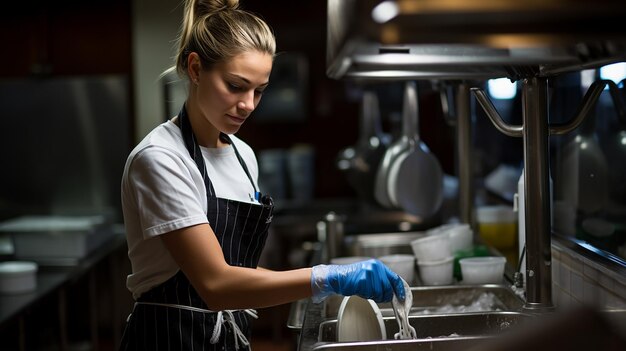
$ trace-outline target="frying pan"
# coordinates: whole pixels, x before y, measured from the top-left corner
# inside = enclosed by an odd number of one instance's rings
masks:
[[[395,208],[390,199],[388,189],[388,174],[393,161],[405,151],[409,148],[409,139],[405,136],[412,134],[412,126],[407,125],[407,121],[411,120],[410,113],[417,113],[417,101],[410,102],[410,94],[415,95],[415,84],[411,82],[406,85],[404,94],[402,118],[403,123],[402,128],[402,134],[400,138],[389,145],[381,161],[375,178],[374,191],[374,196],[377,202],[382,206],[386,208]],[[410,92],[411,88],[408,87],[412,84],[412,93]]]
[[[381,132],[379,107],[378,100],[376,93],[372,91],[365,91],[362,100],[360,111],[360,127],[359,138],[355,146],[346,148],[340,153],[338,161],[338,166],[340,170],[344,171],[348,182],[356,191],[359,196],[364,199],[370,201],[374,201],[373,192],[375,177],[374,177],[389,142],[387,136]]]
[[[391,160],[387,174],[387,195],[392,206],[403,209],[407,213],[423,217],[429,217],[439,210],[443,199],[443,173],[439,161],[429,150],[425,143],[420,140],[418,129],[418,101],[416,85],[414,82],[407,82],[405,89],[403,119],[403,134],[399,141],[403,144],[402,150],[396,157]]]

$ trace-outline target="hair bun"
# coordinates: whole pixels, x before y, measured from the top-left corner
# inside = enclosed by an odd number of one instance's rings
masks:
[[[196,10],[198,15],[210,14],[221,11],[226,10],[233,10],[238,9],[239,5],[239,0],[197,0],[196,6]]]

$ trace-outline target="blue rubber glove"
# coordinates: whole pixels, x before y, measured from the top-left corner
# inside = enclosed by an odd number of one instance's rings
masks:
[[[405,297],[405,292],[403,282],[399,276],[378,260],[374,259],[368,260],[346,265],[319,265],[312,267],[311,282],[313,294],[313,302],[318,303],[324,300],[325,298],[334,293],[346,296],[357,295],[364,298],[373,300],[376,302],[387,302],[393,299],[394,291],[399,300],[404,301]]]

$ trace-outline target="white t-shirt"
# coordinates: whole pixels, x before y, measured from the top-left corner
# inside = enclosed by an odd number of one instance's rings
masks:
[[[185,146],[180,128],[169,120],[155,128],[133,149],[128,158],[124,170],[121,188],[122,206],[128,245],[128,255],[131,262],[132,272],[127,278],[127,286],[135,299],[155,286],[164,282],[178,272],[179,268],[163,244],[157,236],[178,229],[207,222],[207,203],[205,185],[200,172]],[[217,197],[252,203],[257,203],[254,199],[254,189],[237,158],[232,145],[222,148],[201,148],[209,177],[213,185]],[[258,167],[256,158],[251,148],[241,140],[231,135],[232,140],[244,161],[257,188]]]

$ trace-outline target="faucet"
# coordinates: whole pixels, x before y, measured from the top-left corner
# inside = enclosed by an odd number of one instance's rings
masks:
[[[617,87],[614,82],[606,80],[595,81],[588,89],[574,118],[564,124],[549,124],[548,120],[547,77],[522,78],[523,125],[508,125],[501,117],[483,89],[477,87],[470,89],[495,127],[505,135],[513,137],[522,137],[524,142],[525,211],[526,265],[526,302],[523,308],[526,312],[533,313],[551,312],[555,309],[552,300],[551,255],[551,223],[548,151],[550,135],[561,135],[571,132],[582,123],[599,98],[607,84],[613,93]],[[624,109],[622,101],[615,99],[615,95],[611,94],[618,113],[623,114]]]

